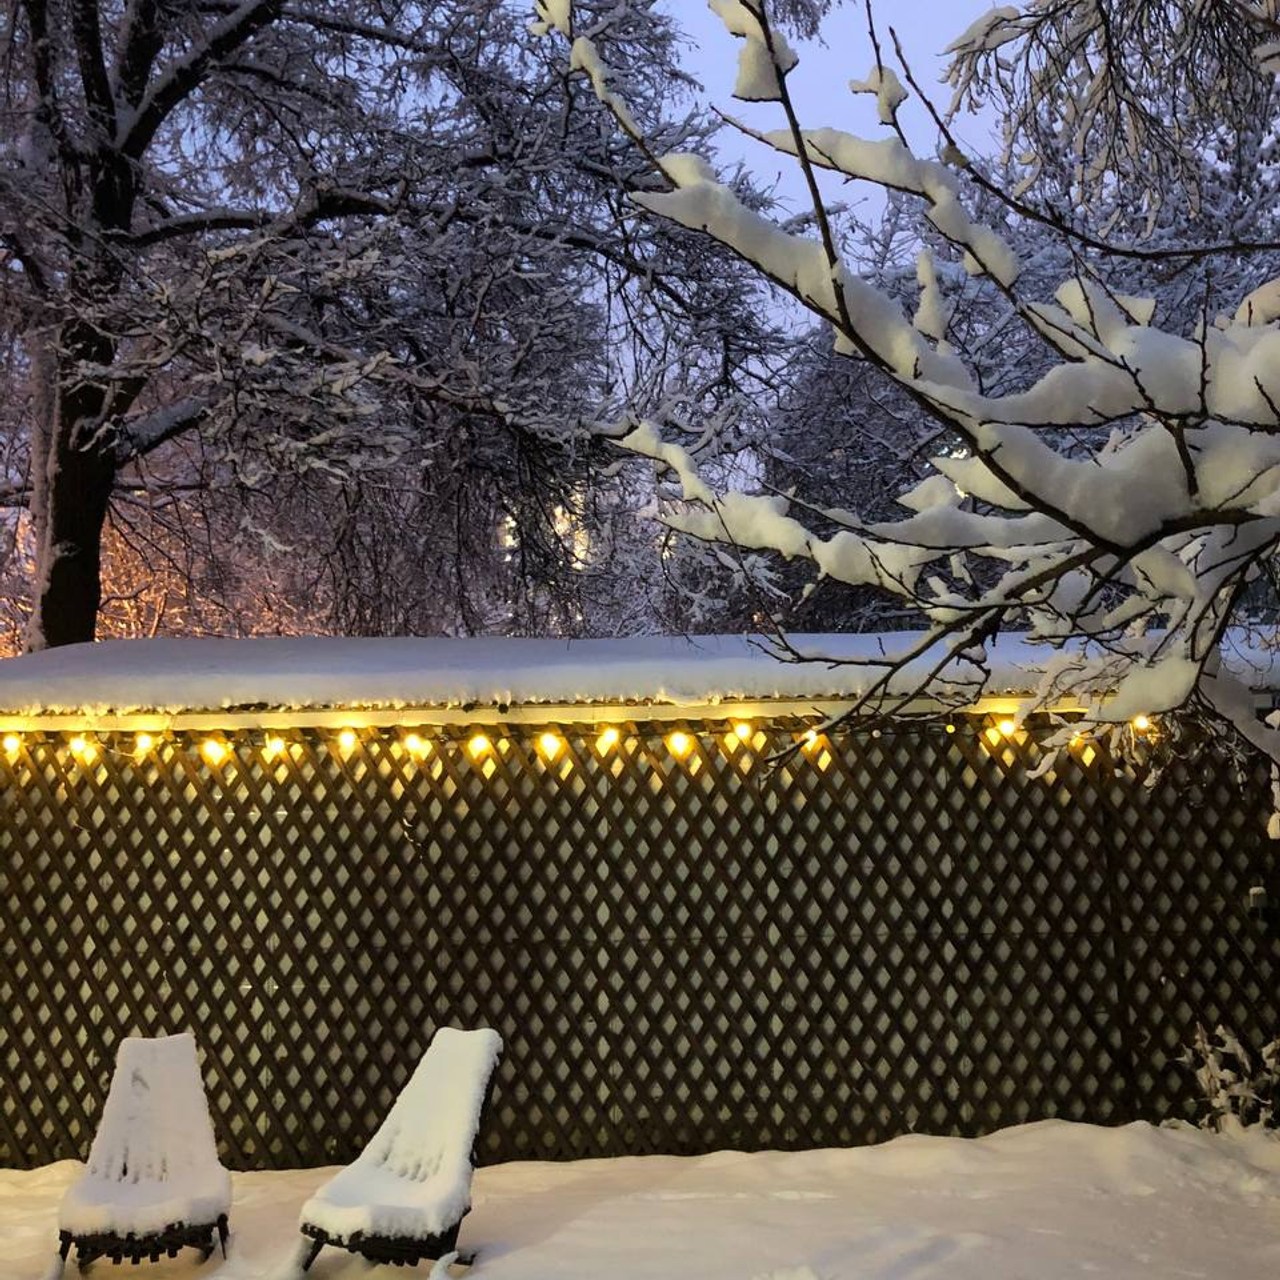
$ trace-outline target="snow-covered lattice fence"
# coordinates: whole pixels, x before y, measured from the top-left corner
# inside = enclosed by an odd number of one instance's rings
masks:
[[[1280,948],[1247,907],[1250,888],[1272,875],[1266,770],[1242,781],[1213,755],[1171,766],[1151,788],[1115,765],[1101,741],[1033,779],[1041,728],[1015,729],[990,710],[808,740],[817,705],[762,697],[746,683],[733,703],[682,707],[665,701],[545,706],[470,690],[470,704],[371,709],[274,707],[234,685],[240,710],[159,713],[52,710],[0,719],[0,1002],[0,1056],[10,1086],[0,1096],[0,1164],[31,1164],[85,1152],[120,1037],[192,1029],[200,1038],[214,1120],[229,1164],[286,1167],[350,1160],[377,1125],[438,1025],[494,1026],[507,1044],[480,1150],[485,1159],[863,1143],[907,1129],[972,1133],[1044,1114],[1103,1121],[1190,1113],[1194,1083],[1176,1058],[1199,1020],[1259,1042],[1280,1024]],[[594,679],[598,664],[576,651],[577,680]],[[105,689],[111,652],[89,652]],[[766,757],[792,744],[799,750],[771,768]]]

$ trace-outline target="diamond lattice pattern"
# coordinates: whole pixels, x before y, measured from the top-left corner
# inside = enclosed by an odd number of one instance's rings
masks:
[[[292,1167],[348,1160],[363,1146],[439,1024],[495,1026],[507,1045],[480,1152],[488,1160],[866,1143],[910,1129],[970,1134],[1045,1115],[1104,1121],[1190,1114],[1193,1082],[1178,1058],[1197,1021],[1227,1023],[1255,1041],[1280,1027],[1280,950],[1245,910],[1248,887],[1271,876],[1264,776],[1241,778],[1211,756],[1170,768],[1151,786],[1112,763],[1101,746],[1034,779],[1036,730],[1001,739],[977,717],[954,725],[837,734],[791,751],[803,727],[783,720],[736,734],[721,723],[619,723],[616,739],[587,724],[486,729],[487,743],[434,728],[366,730],[344,746],[331,731],[233,732],[215,763],[192,734],[170,733],[141,753],[131,735],[102,736],[77,756],[62,733],[31,733],[0,762],[1,1024],[0,1164],[28,1165],[86,1153],[120,1036],[193,1029],[201,1041],[212,1111],[226,1159],[237,1167]]]

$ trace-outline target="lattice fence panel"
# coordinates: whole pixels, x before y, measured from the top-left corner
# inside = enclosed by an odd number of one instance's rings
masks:
[[[1038,780],[1036,731],[1003,737],[988,721],[974,719],[805,742],[799,723],[523,727],[455,734],[437,729],[236,733],[219,739],[31,734],[0,756],[0,1052],[8,1083],[0,1098],[0,1163],[22,1165],[85,1154],[120,1036],[192,1028],[201,1041],[212,1110],[228,1161],[240,1167],[296,1166],[350,1159],[370,1134],[439,1024],[494,1025],[507,1046],[482,1147],[487,1159],[863,1143],[910,1129],[967,1134],[1046,1115],[1106,1121],[1189,1113],[1193,1090],[1178,1057],[1198,1018],[1257,1040],[1280,1029],[1280,956],[1274,936],[1244,913],[1248,887],[1274,880],[1263,777],[1239,780],[1224,763],[1171,768],[1150,788],[1096,751],[1068,755]],[[767,758],[799,740],[801,750],[771,765]]]

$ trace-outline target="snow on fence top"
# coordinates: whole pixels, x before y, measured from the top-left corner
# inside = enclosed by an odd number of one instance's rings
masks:
[[[0,661],[0,715],[127,714],[146,712],[169,715],[206,711],[450,708],[507,710],[519,706],[651,704],[685,708],[746,701],[838,701],[856,698],[884,669],[884,662],[918,638],[910,632],[880,635],[795,635],[789,642],[811,662],[789,659],[767,638],[749,636],[647,637],[577,640],[496,638],[200,638],[120,640],[64,647]],[[986,697],[1030,693],[1050,651],[1006,635],[991,646]],[[1280,664],[1251,650],[1235,657],[1231,664],[1256,689],[1280,689]],[[941,683],[952,702],[967,689],[977,692],[978,668],[954,663]],[[897,678],[896,689],[910,688],[927,663],[916,662]]]
[[[741,636],[663,637],[579,640],[496,638],[217,638],[131,640],[62,647],[0,662],[0,711],[19,714],[49,713],[226,710],[268,707],[284,709],[447,707],[505,707],[533,704],[651,703],[693,706],[733,700],[854,698],[881,669],[841,664],[850,659],[879,659],[907,644],[910,636],[794,636],[798,649],[827,661],[787,661],[766,638]],[[1026,691],[1034,681],[1017,660],[1030,661],[1026,646],[1013,644],[1003,649],[991,688]]]

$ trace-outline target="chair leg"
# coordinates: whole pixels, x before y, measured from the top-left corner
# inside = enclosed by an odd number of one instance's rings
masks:
[[[318,1256],[324,1246],[325,1241],[318,1239],[308,1241],[304,1241],[303,1252],[300,1252],[300,1270],[304,1273],[308,1271]]]
[[[72,1243],[69,1233],[59,1232],[59,1247],[56,1257],[50,1264],[41,1280],[61,1280],[65,1273],[66,1263]]]
[[[221,1249],[222,1256],[225,1261],[227,1255],[227,1244],[229,1236],[229,1227],[228,1216],[222,1213],[217,1220],[216,1227]]]

